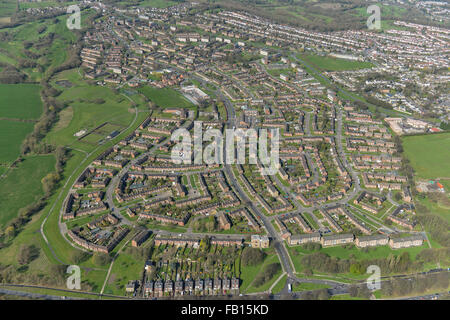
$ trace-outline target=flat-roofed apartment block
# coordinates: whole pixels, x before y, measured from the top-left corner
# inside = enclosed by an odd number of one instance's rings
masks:
[[[252,235],[251,238],[251,246],[254,248],[268,248],[270,243],[270,240],[268,236]]]
[[[422,236],[420,235],[412,235],[412,236],[400,238],[390,238],[389,243],[390,247],[394,249],[411,247],[414,246],[420,246],[422,245],[424,240]]]
[[[316,232],[318,233],[301,234],[295,235],[290,236],[288,240],[289,245],[297,245],[306,243],[311,242],[319,242],[321,241],[321,237],[320,233]]]
[[[352,234],[339,234],[335,235],[327,236],[321,238],[321,244],[324,246],[331,246],[340,245],[348,243],[352,243],[354,239],[354,235]]]
[[[379,234],[375,235],[373,235],[357,237],[355,241],[356,246],[361,248],[375,246],[387,245],[389,240],[389,237],[385,235]]]

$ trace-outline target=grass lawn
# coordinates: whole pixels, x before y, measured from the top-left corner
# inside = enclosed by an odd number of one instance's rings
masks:
[[[348,60],[344,59],[331,57],[327,56],[322,56],[311,54],[300,54],[299,57],[303,59],[314,66],[314,67],[323,71],[334,71],[355,70],[369,68],[373,67],[373,64],[369,62]]]
[[[450,178],[450,133],[443,133],[441,134],[433,134],[403,137],[402,144],[406,155],[410,161],[417,177],[425,179],[433,179],[441,177],[445,177]]]
[[[326,288],[330,288],[330,286],[325,284],[315,283],[300,283],[293,285],[292,290],[293,291],[305,291],[321,289]]]
[[[125,286],[129,280],[140,280],[140,275],[144,269],[145,259],[137,260],[132,256],[122,251],[118,257],[115,261],[109,278],[105,289],[105,294],[125,295]]]
[[[0,84],[0,118],[32,119],[37,119],[41,115],[43,108],[39,92],[41,86],[33,84]]]
[[[366,252],[354,246],[354,247],[347,249],[341,246],[329,247],[320,249],[320,252],[327,254],[331,257],[335,257],[341,259],[349,259],[352,254],[357,260],[368,259],[385,258],[390,254],[399,255],[403,252],[409,252],[411,259],[415,259],[416,255],[425,248],[428,248],[428,244],[425,243],[421,246],[394,250],[387,246],[383,246],[371,248]],[[313,253],[315,251],[308,251],[302,248],[302,246],[297,246],[293,247],[287,247],[288,250],[297,272],[302,272],[304,268],[301,262],[301,260],[304,255]],[[353,278],[353,275],[348,274],[348,276]]]
[[[54,171],[55,159],[53,155],[48,155],[44,156],[38,156],[28,157],[14,169],[10,171],[4,179],[2,179],[2,188],[0,188],[0,225],[4,224],[17,215],[19,209],[31,204],[43,195],[41,179],[49,173]]]
[[[0,163],[8,163],[12,162],[17,159],[20,154],[20,149],[22,142],[29,133],[33,131],[34,123],[22,122],[11,121],[5,120],[0,120]]]
[[[242,280],[240,291],[244,293],[261,292],[267,290],[273,283],[281,275],[282,271],[281,269],[274,276],[271,280],[265,283],[259,287],[255,287],[251,284],[258,274],[263,272],[265,267],[269,264],[279,262],[278,256],[277,256],[272,248],[267,248],[269,249],[264,249],[267,255],[264,260],[264,261],[257,265],[253,266],[247,266],[245,267],[241,265],[240,279]]]
[[[49,133],[46,138],[51,144],[66,145],[72,145],[77,148],[87,151],[91,151],[96,145],[80,141],[73,135],[81,130],[85,130],[89,131],[106,122],[124,126],[128,125],[134,117],[134,113],[129,113],[130,101],[121,95],[115,95],[109,88],[103,87],[91,86],[84,84],[80,84],[65,90],[65,91],[59,98],[68,102],[73,101],[70,106],[71,110],[69,109],[60,115],[60,120]],[[99,104],[95,103],[94,99],[102,99],[106,102]]]
[[[144,86],[146,87],[139,88],[139,91],[149,99],[159,106],[163,108],[170,108],[175,107],[182,108],[195,109],[196,107],[188,100],[181,94],[177,91],[171,88],[162,88],[164,89],[155,88],[148,86]]]
[[[416,203],[418,202],[423,205],[427,207],[431,213],[435,214],[440,216],[448,222],[450,223],[450,208],[446,207],[442,202],[435,202],[431,201],[428,197],[424,198],[420,197],[417,197],[414,199]]]
[[[280,293],[283,288],[285,287],[287,279],[287,275],[285,274],[278,282],[273,288],[272,290],[272,294],[276,294]]]

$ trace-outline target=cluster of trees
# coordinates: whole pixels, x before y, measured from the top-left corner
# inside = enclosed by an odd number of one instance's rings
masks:
[[[27,77],[26,74],[25,74],[15,67],[7,63],[0,62],[0,84],[15,84],[20,83],[25,81]]]
[[[4,231],[0,231],[0,248],[5,247],[7,242],[9,242],[20,232],[24,225],[30,221],[32,216],[40,211],[45,207],[50,196],[62,178],[63,168],[69,156],[66,149],[63,147],[57,147],[55,153],[56,160],[55,167],[55,172],[52,172],[42,179],[44,194],[39,200],[20,209],[16,218],[15,218],[6,225]]]
[[[20,265],[27,265],[38,257],[40,252],[40,249],[34,245],[29,245],[23,244],[20,248],[17,256],[17,260]]]
[[[357,260],[353,258],[347,259],[340,259],[336,257],[331,257],[323,252],[316,252],[311,254],[306,255],[301,258],[301,263],[308,268],[321,272],[328,273],[346,273],[351,272],[355,274],[364,274],[366,271],[368,266],[373,265],[378,265],[384,274],[408,272],[421,270],[424,261],[419,257],[412,261],[408,252],[403,252],[399,255],[395,255],[391,254],[385,258],[369,259]]]
[[[212,232],[217,230],[218,229],[218,225],[216,220],[214,216],[209,216],[209,217],[202,219],[198,219],[193,222],[192,227],[194,231],[199,232]]]
[[[449,223],[445,220],[439,216],[429,213],[425,214],[418,214],[417,217],[418,221],[423,225],[425,229],[429,231],[432,238],[438,242],[443,246],[450,247],[450,242]]]
[[[46,286],[51,287],[55,287],[66,288],[66,276],[67,265],[61,265],[51,264],[49,267],[48,273],[43,275],[41,271],[33,271],[29,270],[26,272],[18,272],[24,268],[24,266],[16,267],[12,265],[6,266],[0,265],[0,283],[16,283],[36,285]],[[88,290],[92,288],[86,284],[82,284],[82,290]]]
[[[254,266],[259,264],[263,262],[266,256],[266,253],[260,249],[248,247],[246,247],[243,251],[241,257],[241,262],[244,267],[247,266]]]
[[[151,252],[149,248],[139,247],[128,247],[125,249],[125,253],[131,256],[136,260],[144,260],[148,258],[150,256]]]
[[[258,274],[254,280],[253,284],[255,287],[259,287],[272,279],[281,269],[281,265],[277,262],[278,263],[272,263],[268,265],[265,267],[263,272]]]
[[[302,295],[302,299],[305,300],[329,300],[330,296],[328,289],[325,288],[317,290],[304,292]]]
[[[394,278],[387,281],[383,281],[381,284],[381,293],[386,296],[404,296],[424,293],[430,290],[446,290],[449,285],[449,278],[447,272],[441,272],[439,273],[435,273],[423,275],[417,275],[411,279],[412,278]],[[350,296],[355,297],[360,297],[368,299],[372,294],[366,285],[352,285],[349,289]]]
[[[104,253],[94,253],[93,256],[93,263],[97,265],[98,266],[104,266],[110,263],[111,262],[111,258],[108,254]]]

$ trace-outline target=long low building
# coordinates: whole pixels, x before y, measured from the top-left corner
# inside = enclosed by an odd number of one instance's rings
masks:
[[[316,232],[318,233],[312,233],[295,235],[291,235],[288,239],[289,246],[290,245],[298,245],[311,242],[316,242],[320,243],[321,241],[321,237],[320,233]]]
[[[321,242],[322,246],[332,246],[345,244],[349,243],[353,243],[354,238],[354,234],[337,234],[335,235],[325,236],[321,238]]]
[[[390,247],[394,249],[411,247],[412,246],[420,246],[422,245],[424,240],[422,236],[420,235],[412,235],[412,236],[400,238],[390,238],[389,243]]]
[[[356,238],[355,243],[356,246],[361,248],[374,246],[387,245],[389,240],[389,237],[385,235],[380,234],[376,234],[376,235],[363,236],[359,237]]]

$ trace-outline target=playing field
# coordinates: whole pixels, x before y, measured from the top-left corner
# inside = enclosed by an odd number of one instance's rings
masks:
[[[76,147],[89,151],[92,145],[83,143],[84,138],[81,142],[76,141],[79,139],[73,135],[83,129],[89,132],[105,122],[109,122],[116,125],[115,127],[125,128],[132,120],[135,115],[129,112],[130,104],[129,100],[124,96],[114,94],[109,88],[103,87],[91,86],[84,84],[75,84],[74,86],[65,90],[59,99],[67,101],[73,101],[70,106],[72,110],[66,114],[61,115],[63,121],[57,125],[51,130],[46,139],[53,144],[66,145],[70,145],[76,142]],[[103,137],[99,136],[95,141],[90,141],[96,144],[101,138],[105,138],[112,131],[105,133]],[[97,103],[96,99],[103,99],[105,103]]]
[[[403,137],[403,147],[406,155],[410,161],[417,177],[425,179],[432,179],[445,177],[450,178],[450,133],[444,133],[440,134],[434,134]]]
[[[46,155],[44,156],[35,156],[26,158],[24,161],[18,164],[17,168],[12,169],[7,173],[6,177],[0,180],[1,184],[0,193],[0,226],[5,224],[6,222],[15,217],[20,209],[32,203],[38,199],[43,195],[43,191],[41,181],[44,176],[53,171],[54,171],[55,159],[53,155]]]
[[[326,56],[322,56],[310,54],[301,54],[297,56],[301,59],[314,66],[314,67],[323,71],[337,71],[354,70],[370,68],[374,66],[369,62],[348,60]]]
[[[196,107],[181,94],[175,90],[170,88],[166,88],[160,89],[147,86],[138,89],[143,94],[149,99],[159,106],[165,108],[170,108],[174,107],[181,108],[187,108],[191,109]]]
[[[41,115],[43,107],[39,92],[41,86],[33,84],[0,84],[0,118],[32,119],[37,119]]]
[[[0,163],[9,163],[13,161],[18,157],[20,153],[20,149],[22,142],[27,135],[33,130],[34,123],[4,120],[0,120]]]

